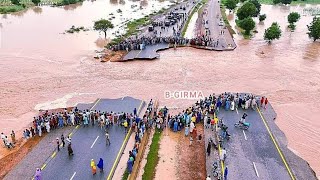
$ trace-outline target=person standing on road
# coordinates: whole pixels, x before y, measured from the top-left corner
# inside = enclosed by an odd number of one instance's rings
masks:
[[[135,118],[137,115],[137,109],[135,107],[133,111]]]
[[[69,143],[67,144],[71,144],[71,140],[70,136],[67,136],[66,141]]]
[[[65,147],[65,140],[64,142],[65,139],[63,134],[62,133],[61,138],[62,146]]]
[[[260,102],[260,107],[263,107],[264,101],[264,97],[262,95]]]
[[[256,99],[253,97],[252,96],[251,107],[253,110],[254,110],[256,106]]]
[[[268,103],[268,99],[266,97],[265,100],[265,104],[264,108],[266,109]]]
[[[68,145],[68,152],[69,156],[73,155],[73,150],[71,146],[71,141]]]
[[[226,156],[226,151],[224,147],[221,151],[220,158],[221,161],[225,162]]]
[[[37,180],[41,180],[42,178],[41,174],[41,170],[42,169],[38,168],[37,167],[36,172],[34,176],[34,179]]]
[[[96,173],[96,167],[95,163],[93,159],[91,159],[91,161],[90,165],[92,170],[92,174],[95,175]]]
[[[105,135],[106,137],[106,144],[110,145],[111,144],[110,141],[109,134],[107,130]]]
[[[103,160],[104,159],[100,158],[99,163],[98,162],[97,166],[100,170],[100,172],[103,172]]]
[[[207,155],[210,156],[211,152],[211,142],[209,140],[207,148]]]
[[[127,120],[124,120],[123,127],[124,125],[125,130],[125,134],[129,131],[127,130],[128,128],[128,124]]]
[[[56,138],[57,147],[57,151],[60,151],[60,145],[59,138]]]
[[[228,171],[228,167],[226,165],[224,172],[224,180],[227,180]]]

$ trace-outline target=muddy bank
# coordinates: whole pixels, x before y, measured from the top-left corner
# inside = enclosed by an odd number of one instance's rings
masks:
[[[41,140],[45,136],[40,137],[36,136],[37,137],[32,138],[25,142],[24,141],[26,140],[20,139],[15,146],[15,148],[10,151],[12,152],[7,152],[8,155],[5,156],[0,159],[0,179],[3,179],[7,174],[10,171],[30,152]]]
[[[204,147],[204,141],[198,142],[195,139],[191,147],[189,143],[189,138],[184,136],[184,130],[176,133],[172,132],[170,129],[166,129],[163,133],[163,136],[160,143],[161,143],[160,147],[159,156],[160,157],[158,165],[156,169],[156,174],[155,179],[206,179],[206,165]],[[203,125],[197,124],[198,134],[203,134]]]

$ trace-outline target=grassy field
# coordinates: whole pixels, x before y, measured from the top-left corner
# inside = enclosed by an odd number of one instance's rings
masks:
[[[304,4],[320,4],[320,0],[306,0],[304,1],[298,0],[296,1],[292,1],[291,5]],[[259,0],[260,3],[265,4],[273,4],[273,1],[271,0]]]
[[[149,180],[154,179],[155,171],[155,169],[158,163],[159,159],[158,151],[159,151],[161,135],[162,134],[160,130],[156,129],[152,139],[152,142],[150,146],[150,150],[147,156],[147,162],[144,168],[144,173],[142,176],[142,180]]]

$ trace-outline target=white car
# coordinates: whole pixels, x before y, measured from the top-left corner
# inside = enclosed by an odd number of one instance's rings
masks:
[[[221,19],[218,25],[220,26],[224,26],[224,21],[222,20]]]

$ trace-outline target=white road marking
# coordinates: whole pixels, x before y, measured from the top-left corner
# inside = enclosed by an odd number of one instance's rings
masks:
[[[76,172],[74,172],[74,173],[70,179],[70,180],[74,180],[73,179],[76,174]]]
[[[93,147],[99,137],[98,135],[97,137],[91,146],[91,149]]]
[[[255,163],[253,161],[253,164],[257,177],[259,177],[259,174],[256,167]]]
[[[237,107],[236,110],[237,114],[239,114]]]
[[[247,139],[247,137],[244,130],[243,129],[243,133],[244,135],[246,141]]]

